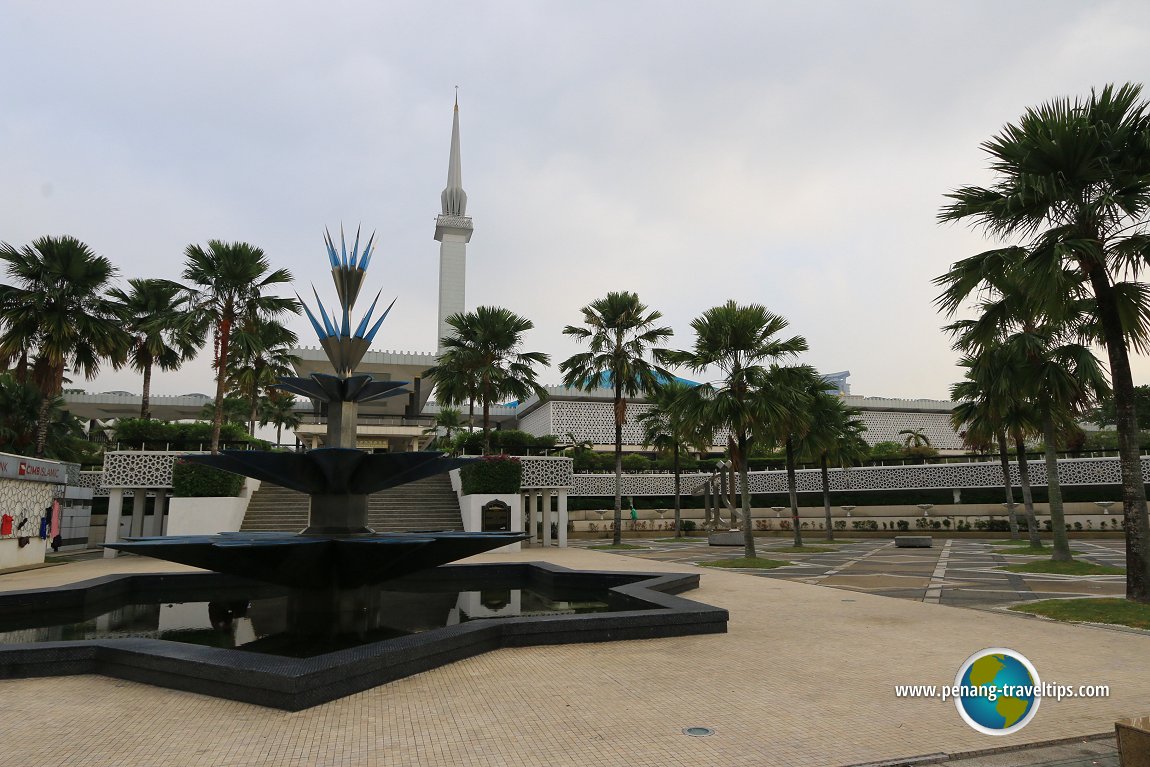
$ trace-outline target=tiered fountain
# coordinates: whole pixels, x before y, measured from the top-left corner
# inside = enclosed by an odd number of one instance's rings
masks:
[[[186,459],[309,494],[309,525],[298,533],[224,533],[217,535],[136,538],[107,546],[119,550],[296,588],[317,589],[345,589],[375,584],[523,540],[526,534],[505,532],[429,532],[377,533],[367,525],[369,494],[457,468],[469,460],[447,458],[437,451],[371,454],[355,449],[358,404],[405,393],[403,381],[377,381],[355,371],[395,301],[371,324],[381,290],[352,334],[351,315],[373,252],[374,235],[359,254],[359,231],[349,255],[342,233],[339,251],[328,233],[324,237],[341,312],[338,316],[328,312],[313,287],[319,318],[300,299],[336,375],[313,373],[309,378],[281,377],[278,388],[328,404],[327,447],[300,453],[228,450],[216,455],[189,455]]]

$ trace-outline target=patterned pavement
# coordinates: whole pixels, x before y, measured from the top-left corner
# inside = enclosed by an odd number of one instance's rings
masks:
[[[932,549],[897,549],[890,539],[846,539],[830,544],[808,535],[803,541],[806,546],[832,548],[824,553],[796,553],[788,550],[790,539],[756,538],[756,552],[758,556],[789,561],[791,565],[770,570],[740,570],[759,577],[785,580],[913,600],[974,608],[994,608],[1023,601],[1084,596],[1122,596],[1125,592],[1125,576],[1070,576],[1011,573],[998,569],[1005,565],[1035,560],[1031,556],[997,553],[1005,547],[998,541],[935,539]],[[681,544],[668,539],[626,540],[631,544],[646,548],[610,552],[644,559],[693,564],[741,556],[742,548],[709,546],[704,539],[695,538]],[[1091,563],[1119,567],[1124,565],[1124,544],[1121,540],[1073,541],[1071,546],[1077,558]],[[606,542],[581,540],[572,543],[583,547],[602,546]]]

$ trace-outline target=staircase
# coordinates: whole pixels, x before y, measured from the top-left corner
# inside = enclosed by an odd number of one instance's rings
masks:
[[[463,530],[458,499],[451,487],[449,475],[445,473],[416,481],[374,494],[369,497],[368,525],[378,532],[401,532],[415,530]],[[286,489],[268,482],[262,482],[260,488],[251,496],[241,530],[245,532],[276,531],[296,532],[306,528],[308,520],[308,497],[302,493]]]

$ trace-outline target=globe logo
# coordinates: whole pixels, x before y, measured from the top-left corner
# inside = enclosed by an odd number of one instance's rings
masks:
[[[962,664],[955,678],[955,685],[962,693],[954,696],[956,708],[966,723],[979,732],[994,735],[1007,735],[1018,731],[1028,724],[1037,712],[1041,699],[1041,681],[1033,664],[1021,654],[1006,648],[988,648],[975,653]]]

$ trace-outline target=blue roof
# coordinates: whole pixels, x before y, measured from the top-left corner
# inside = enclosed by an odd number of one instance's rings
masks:
[[[610,372],[604,372],[599,375],[598,379],[597,388],[611,388],[613,379]],[[675,381],[682,384],[693,387],[698,386],[698,382],[693,381],[676,376],[670,377]],[[667,377],[656,373],[656,379],[658,383],[662,384],[667,382]]]

